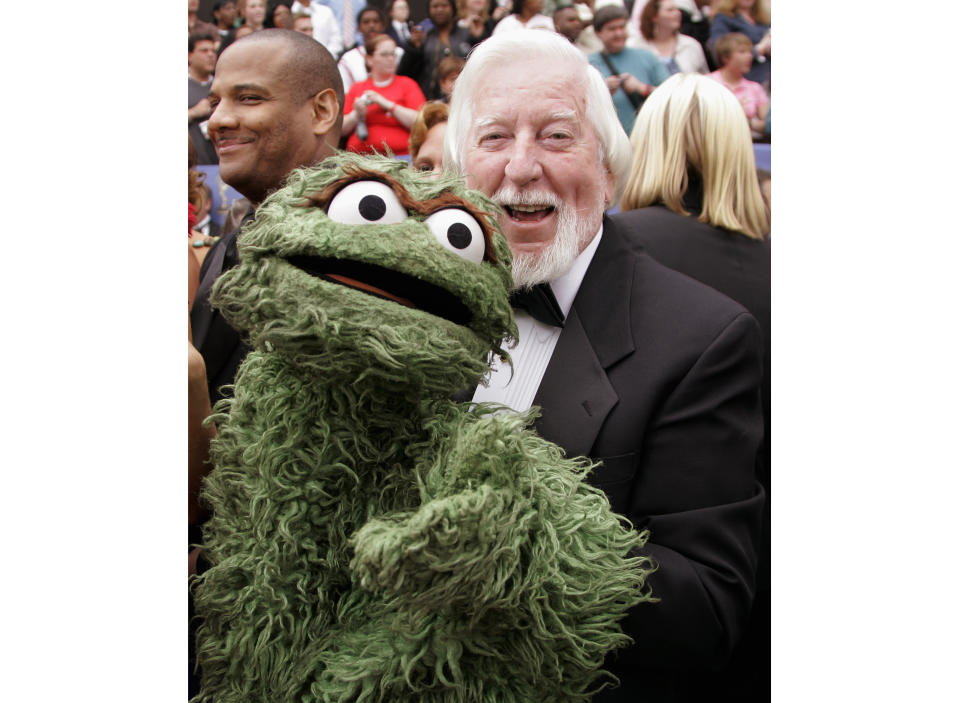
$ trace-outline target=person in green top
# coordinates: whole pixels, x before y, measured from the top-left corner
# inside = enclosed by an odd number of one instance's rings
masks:
[[[628,14],[621,5],[607,5],[596,11],[593,21],[595,35],[603,44],[604,50],[588,56],[589,62],[601,72],[611,93],[618,117],[627,134],[631,133],[636,113],[647,95],[658,85],[669,77],[667,69],[655,54],[646,50],[626,47],[627,35],[626,25]]]

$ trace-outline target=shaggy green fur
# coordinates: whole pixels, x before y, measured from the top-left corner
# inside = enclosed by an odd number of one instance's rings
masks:
[[[617,624],[628,608],[651,598],[643,583],[652,563],[628,553],[647,539],[612,512],[603,493],[581,481],[592,466],[587,459],[571,459],[528,429],[534,415],[492,414],[493,407],[455,404],[449,394],[482,379],[488,355],[516,333],[507,299],[510,253],[491,216],[496,262],[471,263],[441,247],[416,212],[399,225],[344,225],[330,221],[321,207],[302,207],[305,198],[337,180],[352,163],[393,175],[419,201],[449,190],[491,213],[494,205],[456,180],[430,181],[396,161],[340,155],[318,168],[294,172],[285,187],[267,199],[239,243],[241,265],[220,277],[213,300],[233,324],[248,333],[254,348],[238,373],[233,398],[218,405],[215,420],[221,425],[204,494],[214,513],[204,532],[206,555],[212,566],[195,582],[196,608],[203,620],[198,633],[198,659],[203,674],[201,702],[392,701],[478,702],[585,701],[609,678],[600,670],[606,653],[629,642]],[[465,302],[474,316],[466,326],[308,274],[283,258],[302,254],[366,261],[436,283]]]

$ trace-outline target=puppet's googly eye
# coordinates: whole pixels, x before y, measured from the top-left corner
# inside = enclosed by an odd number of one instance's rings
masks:
[[[350,183],[336,193],[327,207],[327,216],[333,221],[344,224],[397,224],[407,219],[408,214],[391,187],[379,181],[365,180]]]
[[[457,208],[446,208],[435,212],[424,220],[441,245],[463,258],[478,264],[482,261],[485,251],[485,241],[482,227],[472,215],[465,210]]]

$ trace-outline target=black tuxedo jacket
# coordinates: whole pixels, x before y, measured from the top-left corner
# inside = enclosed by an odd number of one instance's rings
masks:
[[[684,677],[724,664],[747,619],[752,599],[764,493],[754,477],[754,465],[763,430],[760,398],[761,340],[758,323],[743,307],[714,290],[665,267],[633,247],[623,226],[605,217],[602,239],[584,278],[533,403],[543,410],[535,425],[542,437],[561,445],[569,455],[584,455],[604,461],[589,480],[606,492],[614,509],[651,533],[645,551],[660,565],[649,581],[660,603],[639,605],[624,620],[624,628],[636,644],[616,654],[607,665],[623,682],[619,689],[602,691],[594,701],[678,700]]]

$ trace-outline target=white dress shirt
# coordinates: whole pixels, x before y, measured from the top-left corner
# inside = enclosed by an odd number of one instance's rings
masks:
[[[513,370],[496,356],[492,362],[488,386],[479,385],[474,393],[473,402],[497,402],[519,412],[528,410],[531,406],[556,345],[562,329],[536,320],[525,311],[514,309],[518,331],[518,341],[515,347],[507,350],[510,354],[513,366]],[[568,272],[549,283],[564,317],[568,316],[576,295],[602,236],[602,224],[596,235],[574,261]]]

